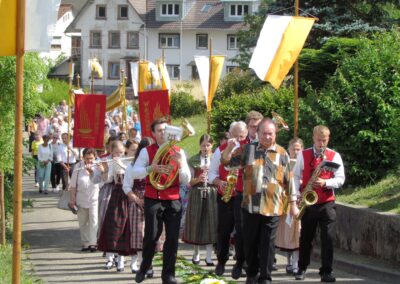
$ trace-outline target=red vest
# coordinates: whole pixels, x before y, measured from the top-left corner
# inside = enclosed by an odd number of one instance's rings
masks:
[[[239,170],[238,173],[238,177],[236,186],[234,191],[232,191],[232,196],[236,196],[236,192],[235,191],[242,192],[243,192],[243,183],[242,170]],[[226,170],[224,165],[220,164],[219,169],[219,179],[220,179],[226,182],[229,171]],[[222,153],[225,149],[227,147],[227,143],[225,143],[220,146],[219,147],[222,156]],[[241,146],[249,143],[249,141],[247,137],[245,140],[239,142]],[[221,195],[223,195],[223,191],[218,187],[218,193]]]
[[[179,175],[175,180],[170,187],[164,190],[158,190],[153,187],[150,182],[149,175],[146,177],[145,196],[146,198],[164,200],[176,200],[180,198]],[[146,148],[148,153],[149,159],[149,165],[151,165],[158,149],[159,148],[157,144],[152,144]],[[180,151],[180,148],[176,146],[172,146],[174,150],[170,149],[170,154],[176,151]],[[171,175],[174,174],[178,171],[178,167],[174,167],[174,169]],[[164,181],[167,176],[163,175],[162,174],[161,181]]]
[[[301,192],[303,192],[304,188],[307,184],[313,173],[316,167],[322,162],[322,158],[315,158],[313,148],[309,148],[302,152],[304,161],[303,180],[301,188]],[[313,187],[314,191],[318,194],[318,200],[317,204],[321,204],[336,200],[335,199],[335,195],[333,194],[333,190],[328,189],[325,187]],[[332,161],[335,155],[335,152],[329,149],[326,149],[324,154],[327,161]],[[322,170],[320,177],[324,179],[329,179],[334,177],[334,173],[330,171]]]

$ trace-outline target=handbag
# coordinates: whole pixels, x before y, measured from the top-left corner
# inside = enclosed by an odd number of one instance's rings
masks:
[[[61,190],[60,196],[58,202],[57,208],[64,210],[70,210],[69,206],[68,206],[70,199],[69,191],[65,190],[63,190],[62,192]]]

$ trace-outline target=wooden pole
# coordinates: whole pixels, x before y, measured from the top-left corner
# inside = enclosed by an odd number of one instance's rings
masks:
[[[212,53],[212,42],[210,37],[209,42],[209,78],[208,91],[207,98],[208,96],[207,103],[207,133],[210,134],[211,130],[211,108],[209,111],[208,107],[208,103],[211,107],[210,95],[211,77],[211,68],[212,63],[211,59]]]
[[[294,63],[294,137],[298,137],[298,125],[299,105],[298,86],[299,78],[299,74],[298,76],[299,71],[298,60]],[[299,0],[295,0],[295,16],[299,16]]]
[[[17,21],[16,34],[16,99],[15,122],[15,138],[14,161],[14,193],[13,240],[13,252],[12,275],[12,284],[20,284],[21,254],[21,238],[22,216],[22,144],[23,139],[22,134],[23,129],[22,124],[23,116],[24,70],[25,38],[25,0],[17,0],[17,11],[16,17]]]
[[[77,82],[77,89],[80,89],[80,77],[79,72],[76,76]]]
[[[71,134],[70,127],[71,119],[71,114],[72,102],[71,102],[73,90],[72,91],[73,69],[73,64],[74,63],[70,62],[69,67],[69,82],[68,101],[68,123],[67,142],[67,162],[68,172],[69,170],[69,162],[70,152],[68,149],[69,143],[70,145]]]
[[[94,92],[94,71],[92,66],[91,69],[91,85],[90,90],[91,92],[89,93],[93,94]]]
[[[4,245],[6,244],[5,233],[6,228],[5,225],[6,219],[5,212],[5,208],[4,189],[4,180],[5,178],[4,173],[1,169],[0,171],[0,205],[1,225],[0,244],[0,245]]]
[[[125,90],[126,84],[126,79],[124,74],[124,70],[121,70],[120,74],[121,72],[122,87],[120,91],[123,92],[123,124],[126,125],[122,128],[124,128],[124,132],[127,133],[128,129],[127,118],[127,113],[126,98],[126,94]]]

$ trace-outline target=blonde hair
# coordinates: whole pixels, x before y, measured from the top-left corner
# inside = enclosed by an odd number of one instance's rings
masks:
[[[294,144],[298,143],[299,145],[300,143],[301,148],[304,148],[304,143],[302,139],[297,137],[294,138],[289,141],[289,148]]]
[[[329,136],[330,135],[330,131],[329,128],[323,125],[318,125],[314,127],[313,131],[313,135],[321,135],[325,136],[325,135]]]

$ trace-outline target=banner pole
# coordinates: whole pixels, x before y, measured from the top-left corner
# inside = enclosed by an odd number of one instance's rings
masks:
[[[73,76],[72,72],[73,68],[73,64],[71,61],[69,64],[69,81],[68,100],[68,122],[67,141],[67,162],[68,172],[69,170],[69,162],[70,152],[68,149],[68,147],[70,143],[71,133],[70,129],[71,117],[72,116],[71,113],[72,101],[71,103],[72,97],[72,84]]]
[[[16,35],[16,100],[15,123],[15,138],[14,161],[14,205],[13,234],[13,252],[12,275],[12,284],[20,284],[21,254],[21,238],[22,216],[22,144],[23,139],[22,132],[23,108],[24,78],[24,65],[25,43],[25,0],[17,0],[17,9],[16,16],[17,20]]]
[[[211,73],[212,63],[211,59],[212,53],[212,41],[210,37],[209,42],[209,78],[208,87],[208,91],[207,98],[208,96],[207,105],[207,133],[210,134],[211,130],[211,106],[210,95],[211,77]]]
[[[123,99],[123,124],[125,124],[124,131],[126,133],[128,132],[127,117],[126,110],[127,112],[126,103],[126,94],[125,90],[126,80],[124,74],[124,70],[121,70],[122,88],[121,88]]]
[[[298,88],[299,76],[299,72],[298,59],[294,64],[294,137],[298,137],[298,125],[299,107],[299,99]],[[295,16],[299,16],[299,0],[295,0]]]
[[[4,182],[5,176],[4,171],[0,169],[0,205],[1,225],[1,230],[0,241],[0,245],[4,245],[6,244],[5,229],[6,231],[5,222],[6,222],[5,209],[4,189]]]

